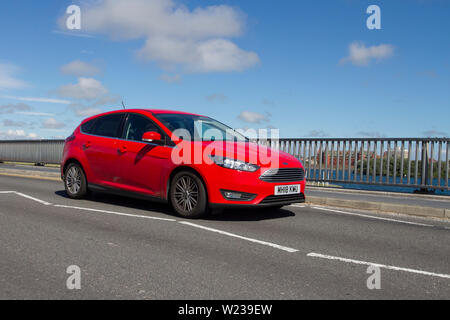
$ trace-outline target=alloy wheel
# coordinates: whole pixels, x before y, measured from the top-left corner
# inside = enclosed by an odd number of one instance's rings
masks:
[[[199,197],[199,192],[197,183],[189,176],[182,176],[177,182],[175,186],[175,200],[178,206],[182,208],[184,211],[189,212],[193,210],[197,205]]]
[[[73,194],[77,194],[79,191],[81,187],[82,183],[82,175],[80,169],[76,166],[72,166],[68,171],[66,175],[66,182],[68,190]]]

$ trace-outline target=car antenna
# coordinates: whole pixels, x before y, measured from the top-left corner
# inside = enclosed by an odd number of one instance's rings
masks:
[[[122,102],[123,109],[126,109],[123,99]]]

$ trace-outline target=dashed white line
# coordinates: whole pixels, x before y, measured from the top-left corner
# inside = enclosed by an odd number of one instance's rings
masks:
[[[296,249],[268,242],[255,239],[242,236],[228,232],[196,224],[184,221],[179,221],[180,224],[188,225],[197,228],[209,231],[236,238],[267,246],[269,246],[275,248],[292,253],[297,252],[299,251]]]
[[[63,205],[54,205],[55,207],[71,209],[87,211],[110,214],[114,215],[141,218],[154,220],[158,220],[172,222],[176,222],[177,220],[176,219],[164,218],[150,216],[140,215],[130,214],[112,211],[97,209],[87,208],[83,207],[79,207]]]
[[[435,227],[432,225],[426,224],[401,220],[389,218],[380,217],[369,215],[350,212],[342,211],[319,206],[311,206],[311,208],[327,211],[339,213],[348,215],[357,216],[373,219],[400,223],[414,225],[428,227]]]
[[[338,261],[348,263],[363,265],[370,265],[386,269],[406,272],[430,276],[443,278],[450,279],[450,274],[442,274],[425,271],[421,270],[406,268],[399,267],[364,261],[357,260],[346,258],[321,254],[312,252],[306,255],[309,257],[319,258]]]
[[[294,204],[290,205],[290,206],[302,208],[306,207],[306,205],[301,205]]]

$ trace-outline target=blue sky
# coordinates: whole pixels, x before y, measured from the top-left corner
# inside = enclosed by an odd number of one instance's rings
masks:
[[[84,117],[94,113],[117,109],[123,99],[128,107],[175,109],[208,115],[237,128],[279,128],[281,137],[364,137],[373,136],[398,137],[448,136],[450,132],[450,1],[359,1],[355,0],[327,1],[270,0],[222,1],[129,0],[79,1],[18,1],[2,1],[0,12],[0,139],[37,138],[59,138],[68,136]],[[66,9],[71,4],[81,5],[81,31],[65,29]],[[373,3],[381,8],[381,30],[368,30],[366,9]]]

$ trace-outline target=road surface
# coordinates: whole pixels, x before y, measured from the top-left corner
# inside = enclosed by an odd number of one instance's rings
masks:
[[[286,207],[280,210],[250,211],[228,211],[203,220],[186,220],[173,215],[168,206],[144,201],[96,193],[85,200],[66,199],[61,182],[0,176],[0,299],[450,299],[450,222],[400,216],[380,215],[364,212],[302,205]],[[77,265],[81,271],[81,290],[69,290],[66,285],[68,266]],[[368,289],[367,280],[372,274],[367,273],[368,267],[374,263],[379,271],[381,289]]]

